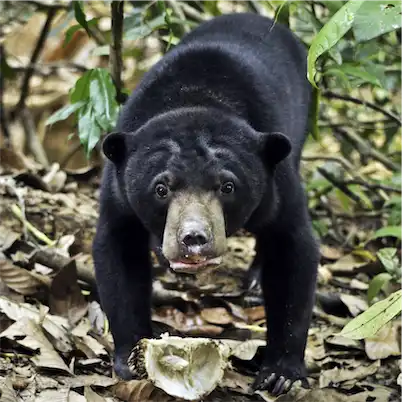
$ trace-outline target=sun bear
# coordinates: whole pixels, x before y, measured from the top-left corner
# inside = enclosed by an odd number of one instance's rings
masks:
[[[162,252],[174,271],[194,273],[218,265],[226,249],[226,239],[242,227],[256,236],[258,261],[261,267],[261,282],[267,315],[267,344],[261,368],[254,384],[254,389],[265,389],[275,394],[287,392],[295,380],[305,378],[304,352],[312,311],[319,255],[308,212],[306,198],[299,172],[300,155],[308,132],[308,119],[311,89],[306,77],[306,52],[304,46],[287,28],[272,20],[255,14],[244,13],[220,16],[202,24],[191,32],[147,72],[122,109],[115,132],[108,134],[103,143],[103,151],[107,158],[101,183],[100,212],[93,249],[97,283],[102,306],[108,317],[115,345],[114,367],[117,374],[126,379],[132,377],[126,364],[129,352],[139,339],[152,336],[150,315],[152,279],[149,247],[151,236],[159,240]]]

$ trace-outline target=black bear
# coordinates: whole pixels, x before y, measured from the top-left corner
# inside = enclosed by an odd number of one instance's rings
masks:
[[[268,340],[261,368],[254,385],[254,389],[265,389],[275,394],[285,393],[295,380],[305,378],[304,353],[313,304],[319,252],[312,231],[304,191],[299,173],[301,150],[306,137],[311,89],[306,77],[306,53],[304,47],[287,28],[265,17],[246,13],[220,16],[202,24],[188,35],[151,68],[123,107],[115,132],[108,135],[103,142],[103,150],[107,158],[101,185],[100,213],[93,249],[98,289],[102,305],[108,317],[115,344],[115,371],[123,378],[131,378],[127,365],[128,353],[139,339],[151,336],[151,265],[149,247],[151,236],[155,236],[162,244],[162,251],[174,271],[194,273],[218,264],[226,248],[226,238],[242,227],[256,235],[257,259],[261,265],[261,282],[267,315]]]

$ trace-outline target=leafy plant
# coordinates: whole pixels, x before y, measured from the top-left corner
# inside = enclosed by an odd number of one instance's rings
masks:
[[[376,275],[371,281],[369,287],[367,296],[370,303],[377,295],[390,281],[394,280],[395,282],[401,280],[401,270],[396,248],[382,248],[377,252],[377,256],[379,260],[380,260],[386,271]]]
[[[78,80],[70,93],[70,104],[60,109],[48,118],[46,124],[53,124],[58,121],[63,120],[74,114],[78,123],[78,131],[81,142],[84,146],[88,156],[100,139],[102,134],[113,129],[115,123],[117,118],[119,107],[115,99],[116,95],[116,91],[109,73],[104,68],[97,68],[88,71]]]

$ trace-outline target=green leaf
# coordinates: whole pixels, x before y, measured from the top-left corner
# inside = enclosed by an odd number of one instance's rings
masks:
[[[165,13],[149,21],[144,21],[141,14],[136,13],[124,19],[124,24],[125,40],[135,40],[143,38],[147,36],[156,30],[166,26]]]
[[[392,277],[388,272],[384,272],[375,276],[370,282],[367,294],[367,297],[370,304],[372,301],[377,295],[384,286],[385,285],[392,279]]]
[[[365,1],[361,8],[357,12],[354,20],[353,27],[354,36],[358,42],[366,41],[401,27],[401,1],[379,1]]]
[[[371,239],[374,239],[384,237],[394,237],[400,239],[401,239],[401,227],[399,226],[388,226],[380,229],[375,232]]]
[[[399,261],[396,255],[398,249],[394,248],[381,248],[377,253],[377,255],[382,264],[388,273],[393,274],[397,271],[400,267]]]
[[[92,70],[90,70],[86,72],[77,80],[75,85],[70,94],[70,102],[72,103],[76,103],[82,101],[87,101],[89,98],[89,87],[91,78]]]
[[[80,110],[78,114],[78,130],[80,141],[84,147],[87,157],[88,157],[100,139],[102,134],[102,128],[98,125],[91,106],[87,106],[87,107]]]
[[[379,78],[367,71],[364,65],[351,63],[345,63],[337,68],[346,74],[346,75],[354,77],[359,79],[363,83],[369,83],[376,86],[382,86]]]
[[[333,14],[337,12],[343,5],[345,1],[341,1],[337,0],[338,1],[321,1],[329,10],[331,14]]]
[[[116,101],[116,91],[110,75],[106,69],[100,68],[96,68],[86,72],[76,83],[70,95],[70,101],[74,104],[81,102],[82,107],[79,108],[78,119],[78,134],[81,142],[85,148],[88,156],[100,139],[102,133],[111,129],[115,125],[119,109],[119,106]]]
[[[81,25],[77,24],[68,28],[65,34],[63,45],[64,46],[66,46],[71,40],[73,36],[76,32],[82,28]]]
[[[76,24],[70,27],[69,27],[65,33],[65,37],[64,39],[63,46],[66,46],[71,40],[74,34],[81,29],[82,29],[82,26],[80,24]],[[88,27],[93,26],[95,26],[97,22],[97,18],[94,18],[87,22]]]
[[[310,47],[308,54],[308,78],[311,84],[316,87],[315,79],[316,71],[316,62],[319,57],[334,46],[346,33],[352,26],[356,13],[364,2],[361,0],[350,0],[335,13],[331,19],[327,22],[314,39]]]
[[[73,1],[73,6],[75,18],[79,24],[83,27],[89,36],[91,36],[91,31],[90,33],[89,27],[83,8],[83,2],[81,1]]]
[[[89,87],[89,97],[98,123],[104,130],[108,130],[114,123],[117,116],[118,109],[118,105],[115,99],[116,95],[116,91],[110,75],[107,70],[101,68],[92,69],[91,79]]]
[[[402,290],[398,290],[392,294],[387,298],[376,303],[364,312],[353,319],[344,327],[340,333],[344,337],[357,340],[373,336],[387,323],[400,313],[402,309],[401,298],[402,300]]]
[[[70,115],[85,105],[85,102],[81,101],[76,103],[67,105],[58,110],[54,113],[46,120],[45,125],[50,125],[55,123],[55,122],[67,119]]]

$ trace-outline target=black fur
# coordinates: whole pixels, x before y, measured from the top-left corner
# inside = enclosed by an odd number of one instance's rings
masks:
[[[306,53],[304,48],[288,29],[266,18],[252,14],[236,14],[219,17],[203,24],[188,35],[146,74],[123,108],[115,134],[106,138],[103,149],[110,160],[105,167],[101,191],[99,220],[93,249],[98,287],[103,307],[109,319],[115,343],[115,370],[123,378],[131,377],[126,365],[127,354],[139,338],[151,336],[150,306],[151,288],[151,265],[148,249],[150,236],[162,237],[168,201],[156,200],[153,193],[155,177],[168,181],[174,191],[183,188],[216,190],[224,176],[235,177],[236,194],[222,199],[228,236],[242,226],[257,235],[258,262],[262,265],[261,276],[267,314],[268,344],[263,365],[255,384],[256,388],[269,390],[275,393],[285,392],[294,380],[305,377],[304,352],[313,303],[318,255],[316,243],[313,237],[299,171],[300,154],[306,136],[311,89],[306,78]]]

